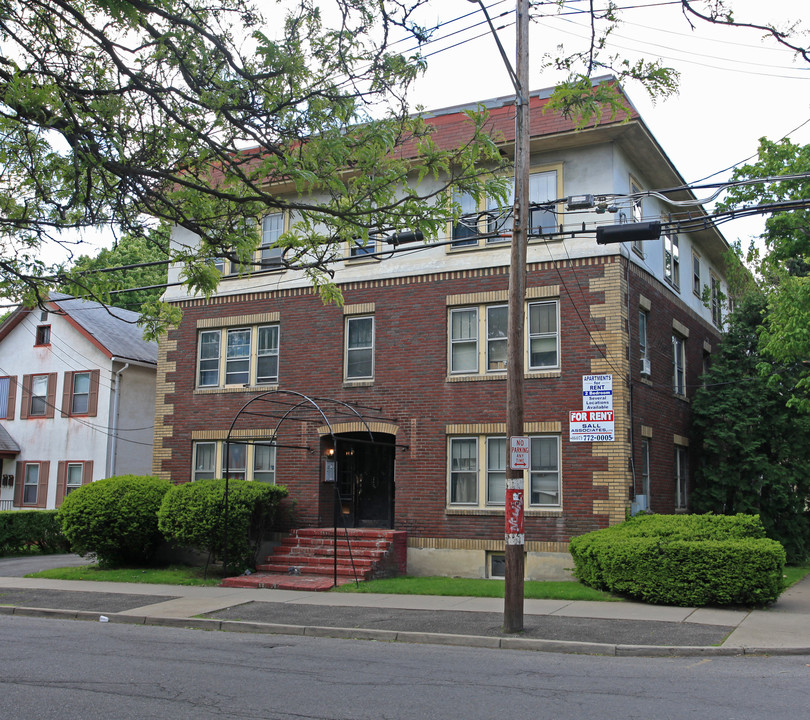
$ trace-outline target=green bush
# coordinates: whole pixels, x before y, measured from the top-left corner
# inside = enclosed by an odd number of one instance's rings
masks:
[[[648,515],[634,518],[624,523],[575,538],[569,544],[575,567],[575,576],[586,585],[652,603],[687,606],[742,604],[747,605],[763,605],[776,600],[783,588],[782,579],[785,560],[785,549],[777,542],[765,538],[765,531],[757,516],[744,515],[728,516],[696,515],[674,516]]]
[[[227,553],[225,549],[225,479],[194,481],[173,486],[164,498],[158,513],[159,528],[167,539],[179,545],[206,552],[212,557],[227,557],[228,569],[239,572],[255,565],[255,556],[266,527],[270,526],[279,503],[288,494],[285,487],[235,479],[228,480],[227,531]]]
[[[36,548],[43,553],[67,552],[70,546],[62,533],[56,510],[29,510],[27,511],[6,511],[0,512],[0,556],[18,553]]]
[[[162,540],[157,521],[157,512],[163,497],[171,486],[167,480],[149,476],[124,475],[105,479],[80,487],[67,496],[58,512],[64,534],[74,551],[84,556],[93,554],[101,566],[150,564]]]

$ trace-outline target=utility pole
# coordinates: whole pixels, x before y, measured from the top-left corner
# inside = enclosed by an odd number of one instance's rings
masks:
[[[516,92],[515,157],[515,177],[512,238],[509,270],[507,350],[507,436],[510,460],[506,469],[505,510],[505,575],[504,632],[515,633],[523,631],[525,543],[524,518],[524,466],[514,461],[513,443],[528,442],[523,436],[524,420],[524,305],[526,282],[526,259],[530,212],[529,199],[529,178],[530,150],[528,74],[529,48],[529,0],[516,0],[516,71],[511,65],[482,0],[468,0],[480,6],[486,18]]]
[[[530,150],[528,74],[529,46],[529,0],[517,0],[516,34],[517,38],[516,77],[515,180],[512,237],[509,272],[507,360],[507,437],[511,449],[514,438],[522,437],[524,432],[524,304],[525,300],[527,244],[530,214],[529,197],[529,178]],[[513,467],[513,451],[509,450],[510,461],[506,470],[505,517],[505,575],[504,630],[511,634],[523,631],[525,542],[524,525],[524,470]]]

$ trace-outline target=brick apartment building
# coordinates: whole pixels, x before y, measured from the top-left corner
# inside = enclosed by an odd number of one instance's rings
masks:
[[[509,239],[486,237],[486,208],[467,206],[471,220],[448,228],[443,243],[409,247],[408,252],[373,255],[391,247],[380,241],[348,248],[335,276],[346,304],[325,306],[300,273],[278,267],[240,277],[227,266],[216,295],[206,300],[171,288],[165,298],[183,308],[183,321],[160,342],[153,472],[177,482],[224,475],[227,454],[230,476],[287,485],[297,527],[332,527],[336,506],[348,526],[393,528],[406,531],[410,574],[498,575],[503,547],[504,523],[506,303]],[[567,543],[573,536],[623,520],[630,507],[670,513],[689,509],[689,401],[720,332],[726,241],[710,224],[696,223],[705,213],[697,204],[686,214],[646,191],[685,184],[638,114],[576,132],[568,120],[541,111],[548,92],[532,93],[531,200],[544,205],[533,212],[525,305],[525,435],[531,439],[531,470],[526,473],[526,577],[559,577],[569,565]],[[583,377],[610,375],[614,424],[613,441],[572,441],[569,411],[583,410]],[[595,225],[664,220],[664,231],[659,239],[598,245]],[[512,152],[514,129],[512,98],[486,101],[507,155]],[[463,121],[462,107],[432,114],[440,135],[453,133]],[[279,213],[261,220],[266,242],[290,220]],[[596,195],[595,208],[574,211],[564,197]],[[683,202],[694,198],[686,189],[669,197]],[[178,230],[175,241],[194,241]]]

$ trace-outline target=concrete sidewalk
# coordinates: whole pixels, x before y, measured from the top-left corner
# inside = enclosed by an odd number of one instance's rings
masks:
[[[109,622],[203,628],[229,631],[319,636],[460,645],[495,648],[619,655],[683,655],[810,654],[810,575],[792,588],[767,610],[668,607],[628,602],[601,602],[525,600],[524,633],[509,636],[502,631],[503,600],[482,598],[328,593],[293,591],[69,581],[0,576],[0,614],[97,620],[104,616]]]

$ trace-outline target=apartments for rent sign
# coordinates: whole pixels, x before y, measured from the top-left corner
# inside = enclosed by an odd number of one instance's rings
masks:
[[[569,411],[569,441],[574,442],[586,442],[615,441],[612,383],[612,375],[589,375],[583,376],[583,410]]]

